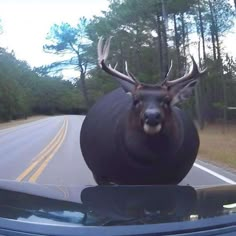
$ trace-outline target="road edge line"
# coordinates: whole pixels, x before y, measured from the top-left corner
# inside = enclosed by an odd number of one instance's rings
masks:
[[[236,182],[220,174],[216,173],[216,172],[209,169],[197,163],[194,163],[194,166],[212,175],[225,182],[229,184],[236,184]]]

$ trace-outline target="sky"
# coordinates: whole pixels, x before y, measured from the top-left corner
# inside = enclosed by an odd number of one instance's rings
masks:
[[[0,47],[8,48],[9,51],[14,50],[17,59],[26,60],[32,68],[48,64],[57,60],[59,56],[57,56],[43,52],[43,46],[46,42],[46,36],[53,24],[59,24],[62,22],[67,22],[72,25],[76,25],[80,17],[92,18],[93,15],[101,15],[101,11],[108,9],[108,0],[0,0],[0,14],[1,24],[3,28],[3,32],[0,36]]]
[[[43,46],[46,42],[46,36],[53,24],[59,24],[62,22],[67,22],[75,26],[79,18],[84,16],[91,19],[93,15],[101,15],[101,11],[108,9],[109,2],[106,0],[0,0],[0,14],[1,24],[3,28],[3,32],[0,36],[0,47],[8,48],[8,50],[14,50],[15,54],[18,59],[27,61],[31,67],[36,67],[48,64],[58,60],[58,56],[43,52]],[[224,45],[227,51],[236,58],[236,25],[233,30],[233,33],[224,38]],[[71,73],[69,72],[64,72],[66,77],[66,73]]]

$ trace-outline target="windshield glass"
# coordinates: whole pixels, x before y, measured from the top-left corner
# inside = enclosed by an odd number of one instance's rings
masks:
[[[36,0],[0,1],[0,217],[17,221],[56,224],[74,224],[88,226],[138,225],[191,221],[235,214],[236,158],[236,25],[236,2],[232,0],[88,0]]]

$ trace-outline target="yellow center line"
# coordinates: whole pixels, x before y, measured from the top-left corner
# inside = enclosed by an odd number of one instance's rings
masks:
[[[36,182],[36,181],[42,173],[50,161],[54,156],[58,150],[61,146],[65,139],[67,133],[68,125],[68,121],[66,121],[66,125],[64,130],[62,131],[64,131],[60,138],[57,142],[56,146],[52,153],[45,159],[35,173],[30,177],[29,182],[33,183]]]
[[[65,127],[66,122],[65,119],[64,119],[62,127],[60,129],[56,135],[48,145],[38,154],[32,164],[15,179],[18,181],[22,181],[26,176],[30,174],[39,163],[45,159],[50,152],[55,148],[55,143],[56,145],[57,141],[60,137]]]
[[[49,153],[52,151],[55,145],[55,144],[62,134],[63,131],[65,127],[66,122],[65,118],[63,122],[63,123],[60,129],[56,135],[46,147],[34,158],[33,159],[32,163],[37,162],[37,164],[43,160],[41,159],[44,159],[48,154]]]

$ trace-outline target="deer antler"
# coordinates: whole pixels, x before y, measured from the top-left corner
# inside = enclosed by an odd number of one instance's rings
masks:
[[[179,84],[185,82],[189,82],[197,77],[202,75],[203,74],[207,71],[207,68],[201,71],[201,69],[200,71],[193,57],[191,56],[192,63],[192,67],[189,73],[188,73],[183,76],[179,78],[174,80],[170,80],[170,73],[172,69],[172,63],[169,71],[167,75],[165,80],[164,80],[162,85],[173,86],[177,84]]]
[[[97,47],[98,55],[98,63],[101,68],[106,72],[111,75],[120,79],[136,85],[140,84],[140,82],[128,71],[128,67],[126,62],[126,71],[127,75],[124,74],[116,70],[116,65],[113,69],[111,66],[112,65],[106,65],[106,63],[105,62],[109,54],[110,45],[111,37],[108,38],[103,47],[103,41],[104,41],[103,37],[100,37],[98,43]]]

